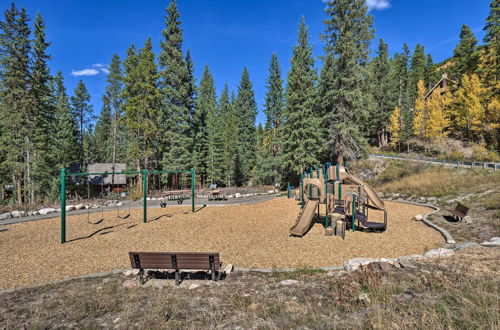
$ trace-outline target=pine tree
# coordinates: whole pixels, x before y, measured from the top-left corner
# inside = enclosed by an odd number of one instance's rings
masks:
[[[424,81],[424,88],[427,84],[425,72],[426,74],[426,58],[423,45],[417,44],[411,58],[411,73],[410,71],[412,90],[412,99],[415,99],[417,92],[417,85],[420,80]]]
[[[188,109],[189,115],[189,127],[190,129],[188,133],[189,137],[194,137],[194,132],[193,130],[195,126],[194,122],[195,112],[195,102],[197,95],[196,80],[194,76],[194,63],[193,63],[190,51],[188,49],[185,59],[188,73],[187,84],[187,92],[185,96],[186,97],[185,102]],[[191,148],[189,152],[194,152]]]
[[[331,124],[329,136],[329,143],[332,156],[336,157],[338,163],[342,163],[344,159],[358,159],[366,154],[367,144],[360,129],[359,118],[366,118],[365,110],[369,100],[366,96],[367,76],[366,65],[369,55],[369,44],[373,37],[372,16],[367,14],[367,8],[363,0],[340,0],[336,1],[329,1],[325,10],[329,18],[325,20],[326,30],[323,37],[326,42],[325,53],[335,56],[335,75],[331,99],[333,106],[331,113]]]
[[[243,71],[238,89],[238,93],[235,102],[235,112],[238,119],[237,121],[238,133],[238,147],[239,163],[242,167],[241,169],[242,179],[238,178],[238,182],[245,184],[250,180],[255,164],[255,150],[257,141],[256,136],[256,130],[255,123],[257,112],[257,105],[255,99],[253,88],[247,68],[245,67]]]
[[[214,80],[207,65],[205,67],[198,90],[198,96],[196,100],[194,128],[195,128],[194,148],[193,161],[203,186],[207,182],[220,184],[222,180],[223,144],[221,119],[219,113],[219,109],[217,106],[216,93]]]
[[[333,54],[329,54],[323,58],[323,65],[321,69],[317,90],[317,99],[315,103],[315,115],[319,121],[320,140],[320,144],[318,147],[320,163],[324,163],[330,161],[330,152],[327,144],[330,127],[330,118],[333,107],[332,100],[333,87],[335,75],[334,70],[335,61]]]
[[[109,72],[107,77],[105,93],[103,96],[103,106],[107,103],[109,103],[109,107],[111,124],[109,128],[110,130],[110,145],[111,153],[110,157],[105,157],[113,164],[112,167],[114,170],[116,162],[124,161],[126,157],[127,134],[123,122],[123,102],[121,95],[123,88],[123,84],[122,69],[120,59],[118,55],[114,53],[109,68]],[[112,177],[112,184],[114,184],[114,174]]]
[[[78,135],[78,139],[80,147],[80,165],[83,170],[88,164],[84,156],[84,144],[83,138],[85,134],[89,129],[92,121],[94,117],[93,112],[92,106],[93,105],[89,104],[90,100],[90,96],[88,91],[85,85],[81,79],[77,85],[74,91],[74,96],[71,97],[71,102],[73,114],[77,120],[79,128]]]
[[[55,114],[53,146],[53,150],[52,152],[55,156],[55,167],[59,169],[67,167],[79,161],[78,129],[77,121],[73,115],[72,110],[70,106],[69,101],[64,84],[62,73],[58,71],[55,77]]]
[[[18,10],[13,3],[4,13],[4,21],[0,22],[0,65],[1,69],[0,108],[0,120],[2,126],[0,145],[2,157],[2,163],[0,167],[3,177],[7,184],[14,184],[17,202],[20,204],[28,200],[28,192],[30,181],[30,152],[32,148],[29,138],[32,125],[31,107],[32,103],[29,87],[30,77],[30,54],[31,50],[29,20],[25,9]]]
[[[439,74],[437,70],[435,65],[431,54],[427,54],[427,60],[425,70],[425,78],[426,86],[427,90],[430,90],[439,80]]]
[[[413,88],[412,88],[409,68],[410,54],[409,48],[406,43],[403,46],[403,52],[395,54],[392,64],[393,64],[393,73],[392,75],[397,85],[397,104],[401,112],[401,119],[402,129],[400,138],[403,143],[409,140],[413,134],[413,117],[411,109],[413,108],[415,99],[411,98]]]
[[[423,80],[419,80],[417,84],[417,97],[415,100],[413,120],[413,133],[415,136],[422,137],[424,136],[425,127],[426,123],[426,106],[424,97],[426,93]]]
[[[370,114],[370,128],[377,137],[378,146],[381,147],[388,143],[387,130],[387,123],[393,111],[394,106],[397,101],[397,92],[395,83],[396,81],[391,75],[388,50],[388,46],[383,39],[380,39],[377,54],[371,63],[371,92],[375,103],[374,110]]]
[[[105,163],[112,162],[113,158],[113,123],[111,109],[111,104],[110,100],[105,93],[102,98],[102,106],[101,110],[100,115],[96,124],[93,139],[94,145],[93,152],[95,161],[101,163]]]
[[[388,129],[390,133],[390,143],[393,148],[397,147],[397,148],[399,152],[399,147],[401,128],[401,114],[398,106],[395,106],[393,111],[390,117],[390,124],[388,128]]]
[[[481,101],[481,95],[483,91],[479,78],[476,74],[467,74],[462,77],[461,86],[455,94],[454,107],[456,112],[454,118],[454,127],[460,130],[462,137],[472,140],[478,141],[482,138],[482,134],[485,117],[485,109]]]
[[[477,40],[469,26],[465,25],[462,25],[460,36],[460,40],[453,52],[453,56],[454,64],[452,68],[452,80],[460,81],[463,76],[467,73],[474,73],[477,69],[479,60],[477,48]]]
[[[129,132],[129,137],[130,141],[128,154],[130,163],[134,164],[137,170],[141,170],[141,168],[151,169],[157,166],[155,157],[159,146],[159,127],[158,122],[161,106],[161,100],[162,96],[159,89],[158,82],[159,77],[152,47],[151,39],[147,39],[144,47],[137,52],[133,45],[127,50],[127,57],[124,61],[124,87],[121,95],[123,99],[124,121]]]
[[[317,73],[315,71],[314,60],[312,53],[312,47],[309,43],[308,27],[306,25],[303,16],[299,26],[297,44],[294,46],[290,70],[287,78],[286,93],[285,122],[283,126],[282,137],[282,145],[281,162],[283,167],[285,180],[296,183],[300,174],[309,167],[319,165],[319,148],[321,137],[320,125],[315,110]]]
[[[162,149],[162,166],[164,170],[177,170],[190,168],[192,164],[191,144],[192,138],[190,135],[191,111],[188,106],[190,99],[189,93],[192,86],[192,82],[187,65],[182,52],[182,42],[183,40],[180,17],[175,0],[171,0],[169,7],[167,8],[166,27],[162,32],[164,39],[161,43],[161,51],[159,55],[160,73],[160,89],[164,97],[163,104],[164,108],[160,118],[161,125]]]
[[[261,164],[270,165],[266,170],[274,182],[278,182],[278,174],[281,172],[279,159],[281,150],[281,136],[283,120],[284,102],[283,81],[281,77],[281,70],[277,55],[273,52],[269,67],[269,74],[266,80],[266,93],[264,110],[266,117],[265,129],[270,133],[265,145],[261,144],[259,148],[261,160]],[[267,146],[268,150],[261,150]],[[268,180],[263,180],[267,182]]]
[[[222,167],[224,172],[223,177],[224,183],[228,186],[235,183],[233,175],[235,171],[234,170],[234,159],[237,149],[237,119],[234,106],[234,94],[230,99],[228,85],[226,83],[219,99],[218,105],[221,115],[224,127],[223,134],[223,163]]]

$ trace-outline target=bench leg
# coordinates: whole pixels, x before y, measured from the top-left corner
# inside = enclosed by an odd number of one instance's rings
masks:
[[[145,282],[144,273],[144,269],[141,268],[138,275],[139,275],[139,282],[142,286]]]
[[[175,272],[175,283],[176,285],[180,285],[181,279],[180,273],[177,269]]]

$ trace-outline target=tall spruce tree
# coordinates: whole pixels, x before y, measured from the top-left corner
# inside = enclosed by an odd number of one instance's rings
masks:
[[[12,3],[9,9],[4,11],[4,20],[0,22],[0,65],[1,69],[0,108],[0,121],[3,127],[0,133],[0,146],[2,157],[1,171],[7,184],[14,184],[16,199],[19,204],[28,201],[28,190],[31,183],[30,180],[31,162],[30,158],[32,149],[29,130],[32,126],[31,108],[32,104],[29,84],[31,75],[30,58],[31,49],[29,19],[24,8],[20,10]]]
[[[78,125],[71,108],[65,86],[62,73],[58,71],[55,77],[55,113],[53,147],[53,153],[55,156],[55,167],[59,169],[67,167],[79,161],[78,127]]]
[[[291,61],[291,67],[288,73],[286,89],[286,104],[284,117],[286,118],[283,126],[282,137],[282,142],[281,163],[286,181],[290,181],[296,183],[300,174],[309,167],[319,165],[319,150],[318,148],[321,144],[321,133],[319,119],[316,115],[314,104],[316,100],[316,86],[318,77],[315,69],[312,51],[312,47],[309,43],[308,29],[303,16],[299,26],[297,42],[293,49],[293,53]]]
[[[223,176],[224,184],[230,186],[235,183],[233,175],[234,171],[234,157],[237,151],[237,118],[234,105],[234,95],[230,97],[228,85],[226,83],[219,99],[218,105],[221,115],[224,129],[223,132],[223,163],[222,167],[224,172]]]
[[[269,168],[265,170],[274,182],[278,182],[278,175],[281,171],[279,158],[281,149],[281,136],[283,120],[284,104],[284,100],[283,81],[281,77],[281,69],[277,55],[273,52],[269,67],[269,74],[266,80],[266,93],[264,110],[266,117],[265,127],[268,136],[265,146],[261,144],[260,149],[265,148],[269,150],[260,150],[261,164],[269,165]],[[262,168],[256,172],[262,171]],[[269,181],[267,178],[266,183]]]
[[[412,94],[412,99],[415,99],[417,92],[417,84],[419,80],[423,81],[425,86],[428,84],[425,80],[426,56],[425,53],[424,48],[421,44],[417,44],[412,55],[411,60],[411,71],[410,76],[411,74]]]
[[[406,42],[403,46],[403,52],[395,54],[393,62],[393,73],[394,79],[397,83],[397,104],[401,113],[401,129],[400,138],[401,142],[407,142],[413,134],[413,126],[412,124],[413,120],[412,111],[414,99],[411,98],[413,89],[411,84],[410,69],[410,51]]]
[[[247,68],[245,67],[243,71],[238,89],[238,93],[235,102],[235,110],[238,121],[238,146],[239,164],[241,164],[241,178],[237,178],[237,182],[243,184],[247,183],[251,179],[251,174],[255,164],[256,132],[255,122],[257,113],[257,105],[255,99],[253,88]]]
[[[71,102],[73,114],[77,120],[79,128],[78,134],[78,138],[80,149],[80,165],[83,170],[88,164],[86,161],[87,160],[84,153],[84,137],[86,132],[90,130],[90,126],[94,117],[93,112],[93,108],[91,104],[89,104],[90,100],[90,95],[85,85],[81,79],[77,84],[77,85],[74,91],[74,96],[71,97]]]
[[[397,100],[396,80],[391,76],[391,70],[388,51],[388,45],[380,38],[377,54],[371,63],[371,91],[375,105],[373,110],[370,114],[370,128],[377,138],[378,146],[380,147],[385,146],[388,142],[388,135],[387,126]]]
[[[330,129],[330,121],[331,111],[333,107],[332,100],[332,93],[334,81],[335,60],[333,54],[329,54],[323,58],[323,65],[321,69],[317,91],[316,114],[315,114],[319,121],[319,128],[321,136],[321,142],[318,148],[321,164],[330,161],[331,154],[327,143]]]
[[[325,21],[326,30],[322,38],[326,41],[325,54],[331,54],[335,59],[335,65],[333,87],[331,94],[331,125],[329,135],[330,154],[335,157],[338,163],[342,163],[344,159],[356,159],[366,155],[367,143],[360,129],[361,124],[359,118],[366,117],[365,110],[369,100],[364,92],[366,88],[366,66],[369,56],[369,48],[370,42],[373,37],[372,16],[368,15],[368,10],[363,0],[339,0],[337,1],[329,1],[325,10],[328,17]]]
[[[425,70],[425,76],[426,86],[427,90],[430,90],[439,80],[439,73],[436,68],[436,65],[435,65],[431,54],[427,54],[427,58]]]
[[[164,108],[161,115],[160,122],[163,152],[162,159],[162,166],[164,170],[173,170],[186,169],[192,166],[191,155],[191,145],[192,137],[190,137],[191,110],[188,106],[189,100],[189,94],[192,81],[185,59],[182,52],[182,44],[183,40],[180,17],[175,0],[171,0],[169,7],[167,8],[166,23],[166,27],[162,32],[164,40],[161,41],[161,51],[159,55],[160,73],[160,89],[164,97],[163,104]]]
[[[133,164],[137,170],[144,168],[148,169],[157,168],[157,151],[159,147],[159,129],[158,120],[161,109],[162,96],[159,89],[158,82],[159,77],[152,47],[151,39],[148,38],[143,48],[136,52],[135,47],[132,45],[127,52],[127,57],[124,61],[124,87],[121,94],[123,99],[124,121],[129,132],[129,162]]]
[[[469,26],[465,25],[462,25],[459,42],[453,52],[453,58],[454,64],[452,68],[452,76],[451,78],[457,81],[461,81],[461,78],[467,73],[474,73],[477,69],[479,62],[479,56],[477,48],[477,40]]]

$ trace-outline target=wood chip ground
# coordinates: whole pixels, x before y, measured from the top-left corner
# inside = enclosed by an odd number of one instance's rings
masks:
[[[269,268],[341,265],[344,260],[355,257],[394,257],[418,253],[440,246],[444,242],[439,233],[419,222],[410,220],[414,215],[429,212],[428,208],[390,202],[386,203],[388,212],[388,231],[381,233],[347,232],[345,241],[335,236],[324,236],[324,228],[318,223],[302,238],[289,237],[289,229],[294,223],[299,213],[299,207],[293,199],[278,198],[273,200],[249,205],[244,205],[202,208],[193,214],[187,206],[148,209],[148,223],[142,223],[142,209],[132,210],[132,215],[127,219],[116,218],[116,211],[104,212],[104,221],[98,225],[87,224],[87,215],[67,216],[67,244],[60,245],[60,218],[8,225],[9,231],[0,233],[0,289],[24,286],[81,275],[129,267],[128,251],[220,251],[222,260],[242,267]],[[370,221],[382,221],[382,213],[372,211]],[[95,222],[102,216],[99,212],[90,214],[90,221]],[[121,210],[122,216],[127,210]]]

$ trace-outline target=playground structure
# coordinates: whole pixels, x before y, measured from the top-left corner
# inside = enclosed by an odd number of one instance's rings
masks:
[[[60,189],[61,212],[60,239],[61,244],[66,243],[66,198],[67,196],[66,181],[68,177],[86,177],[91,178],[100,177],[102,182],[105,177],[112,175],[133,175],[142,176],[142,189],[143,195],[142,199],[143,223],[147,223],[148,196],[148,185],[152,185],[153,189],[161,188],[158,190],[153,190],[153,194],[159,196],[160,204],[162,208],[166,206],[166,201],[177,201],[178,204],[182,204],[184,200],[191,199],[191,211],[195,213],[195,169],[171,171],[149,171],[145,169],[141,171],[115,172],[71,173],[66,173],[66,169],[62,168],[60,175],[60,180],[61,184]],[[187,190],[164,191],[160,180],[160,185],[154,178],[167,174],[181,175],[184,173],[190,173],[191,189]],[[101,224],[104,220],[104,205],[101,205],[101,216],[96,222],[91,222],[89,217],[90,209],[87,213],[87,222],[90,224]],[[128,202],[128,214],[121,215],[117,206],[116,217],[124,220],[130,216],[130,199]],[[153,176],[153,181],[149,180],[148,176]]]
[[[324,227],[327,228],[327,234],[336,234],[344,238],[346,229],[354,231],[358,229],[362,230],[385,231],[387,227],[387,214],[384,203],[374,189],[358,178],[350,174],[344,166],[337,165],[333,166],[328,162],[321,168],[311,169],[301,175],[300,189],[296,191],[296,198],[301,202],[301,212],[295,224],[290,229],[290,235],[300,237],[304,236],[311,227],[314,218],[320,216],[320,205],[325,205]],[[368,209],[384,212],[384,222],[368,222]]]

